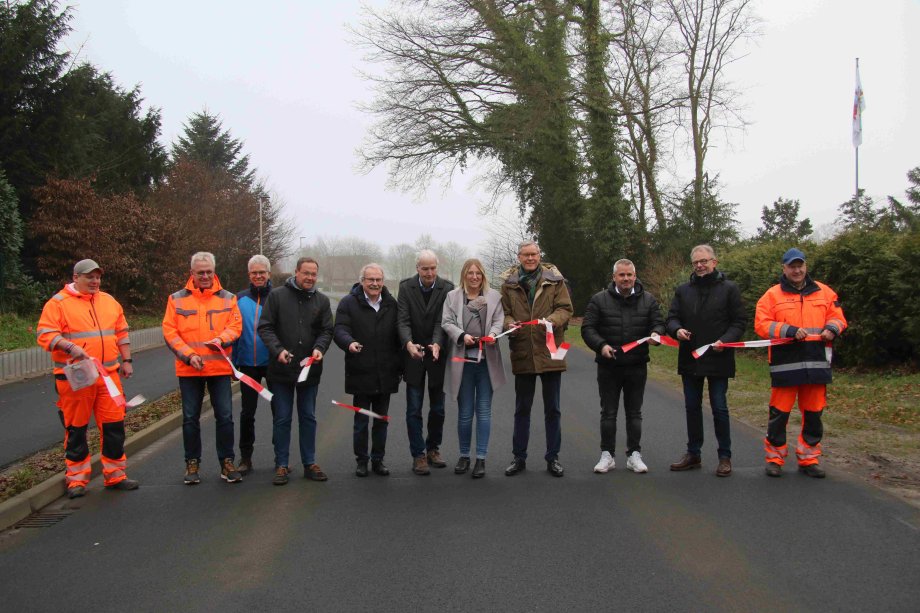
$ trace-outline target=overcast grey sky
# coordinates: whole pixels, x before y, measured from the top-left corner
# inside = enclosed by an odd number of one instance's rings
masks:
[[[478,244],[484,235],[477,209],[488,197],[472,187],[474,177],[457,177],[450,188],[435,182],[423,197],[387,189],[384,168],[365,175],[357,173],[355,150],[362,143],[370,119],[356,109],[357,102],[369,100],[370,92],[360,77],[361,52],[350,44],[346,25],[359,22],[360,2],[349,0],[308,0],[297,2],[134,0],[88,0],[75,5],[74,31],[67,44],[127,88],[139,83],[146,103],[161,108],[164,145],[172,142],[189,116],[203,108],[220,115],[226,128],[243,141],[253,163],[281,198],[308,243],[318,235],[359,235],[385,246],[412,241],[425,231],[438,240]],[[918,74],[920,43],[913,33],[920,24],[919,0],[763,0],[757,4],[763,34],[745,57],[733,66],[732,79],[743,89],[748,129],[721,137],[707,162],[711,173],[721,174],[724,198],[740,204],[739,215],[746,232],[758,226],[761,207],[780,196],[799,199],[816,228],[834,222],[836,207],[854,191],[854,150],[851,143],[851,116],[854,85],[854,58],[859,57],[867,106],[863,120],[864,140],[860,152],[860,184],[873,198],[904,197],[907,170],[920,165],[920,126]],[[668,165],[684,181],[689,175],[690,152],[678,154]]]

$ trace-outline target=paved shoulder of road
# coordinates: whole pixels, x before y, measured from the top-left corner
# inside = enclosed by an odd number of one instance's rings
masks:
[[[74,573],[48,570],[49,559],[82,573],[116,573],[101,597],[91,598],[97,611],[248,610],[398,611],[415,610],[593,611],[612,610],[804,611],[808,610],[915,611],[920,598],[920,515],[912,507],[836,472],[819,482],[791,471],[779,480],[762,475],[761,433],[734,423],[734,476],[715,478],[716,455],[709,423],[702,470],[673,474],[666,466],[681,453],[685,442],[683,407],[677,391],[649,384],[644,409],[643,455],[651,471],[643,476],[627,472],[621,447],[616,470],[602,476],[591,472],[599,454],[599,417],[594,366],[586,354],[570,352],[570,371],[563,376],[563,479],[547,474],[542,458],[545,443],[539,396],[535,407],[527,471],[509,479],[502,472],[510,457],[513,405],[513,383],[496,392],[486,479],[476,480],[443,468],[424,478],[412,474],[404,419],[405,391],[393,397],[386,461],[394,473],[389,477],[356,478],[351,450],[352,413],[331,404],[332,399],[344,401],[342,352],[330,351],[318,399],[318,461],[331,478],[324,484],[301,479],[295,433],[290,453],[295,478],[285,487],[272,486],[273,460],[270,408],[263,402],[257,415],[256,470],[240,484],[228,485],[219,480],[212,417],[203,418],[203,484],[193,487],[182,486],[182,441],[178,431],[129,459],[129,473],[143,483],[137,492],[105,492],[98,479],[91,483],[87,498],[58,502],[45,512],[48,519],[64,518],[47,528],[10,530],[0,535],[0,571],[5,605],[12,610],[73,609],[90,598],[74,591]],[[456,402],[449,400],[443,452],[451,463],[457,459]]]

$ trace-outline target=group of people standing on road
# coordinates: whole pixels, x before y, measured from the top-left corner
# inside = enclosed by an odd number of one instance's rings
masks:
[[[316,401],[324,357],[333,341],[345,354],[345,392],[353,396],[353,447],[357,477],[390,474],[385,459],[390,399],[406,381],[406,423],[413,473],[421,476],[448,465],[441,453],[447,393],[457,400],[459,455],[453,472],[479,478],[486,475],[493,392],[507,382],[498,337],[507,335],[515,390],[513,457],[504,472],[511,477],[526,470],[532,409],[539,377],[544,409],[546,471],[559,478],[565,474],[561,461],[561,379],[566,369],[564,335],[573,310],[566,279],[556,267],[542,261],[538,243],[529,240],[518,246],[518,263],[501,274],[500,291],[492,288],[481,261],[469,258],[462,266],[458,287],[438,275],[438,256],[428,249],[417,253],[417,274],[400,282],[397,298],[388,290],[382,265],[367,263],[350,292],[340,300],[333,320],[330,299],[316,288],[320,263],[310,257],[299,258],[294,273],[281,287],[271,287],[269,259],[257,254],[248,263],[250,286],[236,295],[222,288],[212,253],[194,253],[186,286],[169,297],[162,325],[166,344],[175,355],[182,403],[186,485],[198,484],[202,453],[199,421],[206,389],[216,420],[216,447],[222,480],[235,484],[252,470],[258,397],[271,396],[275,485],[289,482],[291,429],[296,401],[300,457],[307,480],[324,481],[328,478],[316,461]],[[626,258],[614,263],[611,284],[590,299],[582,326],[582,338],[595,353],[600,404],[601,457],[593,471],[603,474],[614,468],[618,409],[622,394],[626,429],[626,468],[639,474],[649,471],[641,456],[642,408],[649,358],[649,347],[673,338],[679,345],[678,371],[683,381],[688,439],[686,452],[669,467],[673,472],[700,468],[703,442],[702,398],[707,384],[718,446],[717,476],[732,474],[730,422],[726,398],[729,379],[735,376],[734,350],[745,331],[746,317],[738,287],[717,269],[718,259],[712,247],[700,244],[691,251],[691,279],[678,287],[665,318],[656,299],[638,281],[635,264]],[[129,329],[120,305],[100,288],[102,269],[94,260],[82,260],[74,266],[73,281],[46,303],[38,327],[38,343],[52,353],[61,418],[65,428],[66,476],[69,497],[84,496],[91,469],[85,430],[93,414],[102,433],[102,461],[106,489],[133,490],[139,484],[126,476],[124,415],[126,405],[119,376],[132,376]],[[819,465],[826,384],[831,380],[829,345],[847,326],[838,298],[831,288],[808,277],[805,254],[794,248],[783,254],[781,279],[756,304],[755,332],[770,342],[771,395],[765,448],[767,476],[780,477],[787,453],[786,424],[796,399],[804,417],[796,448],[799,469],[809,477],[825,476]],[[234,448],[231,384],[231,377],[242,378],[238,464]],[[422,409],[427,388],[429,409],[425,429]]]

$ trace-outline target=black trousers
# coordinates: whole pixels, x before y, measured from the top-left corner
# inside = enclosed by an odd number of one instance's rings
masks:
[[[601,449],[614,455],[617,426],[617,417],[621,394],[622,394],[625,413],[627,456],[635,451],[641,451],[642,415],[641,411],[647,377],[647,365],[606,368],[598,367],[597,377],[601,408]]]
[[[259,397],[258,393],[247,385],[240,385],[241,405],[239,442],[240,454],[241,458],[251,458],[253,452],[255,437],[255,418]],[[267,366],[239,366],[238,370],[251,377],[257,382],[261,382],[266,379]]]

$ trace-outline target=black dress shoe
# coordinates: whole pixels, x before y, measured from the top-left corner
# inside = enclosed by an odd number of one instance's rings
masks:
[[[562,477],[564,473],[564,469],[558,459],[554,459],[547,462],[547,469],[553,476],[558,477]]]
[[[522,458],[515,457],[505,471],[506,476],[512,476],[518,474],[526,469],[526,461]]]
[[[470,466],[470,457],[460,457],[456,465],[454,470],[455,474],[464,474],[469,470]]]
[[[371,465],[372,471],[376,474],[380,476],[388,476],[390,473],[389,469],[385,466],[382,460],[375,460],[377,461],[372,461]]]
[[[484,459],[477,459],[474,466],[473,470],[471,474],[472,478],[481,478],[485,476],[485,463]]]
[[[361,477],[368,477],[368,466],[366,461],[357,461],[356,476]]]

